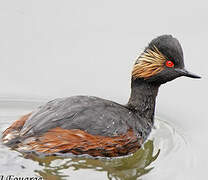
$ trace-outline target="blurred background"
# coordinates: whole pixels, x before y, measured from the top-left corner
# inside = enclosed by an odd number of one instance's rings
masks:
[[[63,0],[59,1],[51,0],[21,0],[17,1],[13,0],[6,1],[2,0],[0,6],[0,101],[17,100],[27,101],[31,100],[45,102],[53,98],[77,95],[91,95],[109,99],[124,104],[129,100],[131,71],[136,58],[154,37],[164,34],[171,34],[181,42],[184,52],[186,68],[202,76],[202,80],[189,79],[184,77],[163,85],[160,89],[157,100],[156,115],[175,125],[186,138],[193,153],[193,163],[184,173],[180,164],[184,156],[179,154],[168,159],[168,163],[160,163],[160,168],[156,167],[156,171],[149,175],[147,179],[154,179],[155,174],[163,176],[168,175],[169,179],[193,179],[205,177],[208,164],[207,153],[208,144],[206,140],[208,136],[207,127],[208,74],[207,70],[208,62],[207,58],[208,6],[207,1],[181,1],[177,0],[171,1],[160,0],[154,1],[144,1],[132,0],[128,1],[118,0],[90,0],[86,1],[76,0]],[[3,103],[0,107],[1,112],[4,107]]]

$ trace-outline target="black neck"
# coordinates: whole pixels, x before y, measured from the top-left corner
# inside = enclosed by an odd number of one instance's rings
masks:
[[[131,93],[129,101],[127,105],[128,107],[129,108],[141,117],[143,117],[152,123],[153,123],[153,120],[155,108],[155,104],[157,93],[158,93],[159,85],[151,83],[149,83],[142,79],[132,79],[131,86]]]

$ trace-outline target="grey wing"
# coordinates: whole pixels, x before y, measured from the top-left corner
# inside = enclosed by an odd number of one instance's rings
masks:
[[[106,100],[94,97],[82,96],[74,96],[74,97],[58,99],[48,102],[45,106],[41,107],[27,120],[20,133],[23,136],[31,136],[34,134],[41,134],[46,132],[50,129],[54,128],[59,127],[66,129],[77,129],[84,130],[90,134],[108,136],[114,136],[118,135],[123,134],[128,130],[127,122],[130,117],[129,110],[123,106],[113,102]]]

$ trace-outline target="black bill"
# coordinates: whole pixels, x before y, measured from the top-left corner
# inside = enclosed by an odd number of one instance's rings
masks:
[[[192,78],[201,78],[201,77],[195,74],[190,72],[185,69],[174,69],[182,76],[186,76]]]

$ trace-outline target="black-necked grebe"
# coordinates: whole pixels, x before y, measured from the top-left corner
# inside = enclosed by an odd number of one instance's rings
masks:
[[[35,111],[22,117],[3,132],[2,139],[3,143],[20,151],[35,152],[50,155],[58,153],[72,153],[76,155],[85,154],[93,156],[101,156],[112,157],[126,155],[135,152],[147,138],[151,131],[154,121],[155,101],[160,85],[181,76],[185,76],[193,78],[201,78],[191,73],[184,69],[183,52],[178,40],[170,35],[164,35],[153,39],[138,58],[133,68],[132,74],[130,99],[126,105],[121,105],[111,101],[95,97],[85,96],[78,96],[56,99],[39,108]]]

